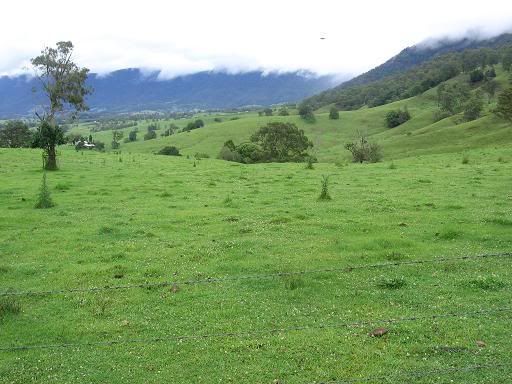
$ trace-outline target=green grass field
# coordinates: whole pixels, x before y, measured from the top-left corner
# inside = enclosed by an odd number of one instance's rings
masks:
[[[46,210],[33,209],[42,177],[40,150],[0,150],[0,292],[60,290],[135,285],[143,287],[21,296],[0,296],[0,383],[314,383],[376,377],[363,382],[388,383],[509,383],[512,375],[510,342],[512,257],[503,256],[447,261],[438,259],[512,251],[512,152],[510,148],[510,128],[488,116],[473,123],[454,125],[442,122],[423,128],[414,127],[415,119],[391,132],[381,126],[386,107],[343,113],[339,123],[320,115],[313,138],[322,162],[309,171],[301,164],[272,164],[244,165],[212,159],[199,160],[151,155],[164,144],[178,144],[185,154],[205,152],[215,155],[227,138],[244,137],[268,118],[249,116],[162,139],[123,145],[121,154],[61,149],[60,170],[48,174],[48,184],[56,206]],[[385,161],[377,164],[331,163],[342,157],[343,139],[352,135],[341,128],[350,121],[364,123],[384,145]],[[329,175],[331,201],[318,201],[322,175]],[[417,117],[426,96],[406,103]],[[367,336],[376,327],[385,327],[390,331],[381,338]],[[224,281],[187,284],[183,281],[227,277]],[[457,133],[465,133],[468,140],[444,141]],[[166,281],[178,281],[177,285],[146,286]],[[435,263],[411,263],[420,260],[439,260]],[[243,279],[247,276],[270,275],[265,278]],[[398,263],[380,267],[367,267],[380,263]],[[332,269],[304,274],[285,273]],[[390,323],[385,319],[414,318]],[[34,346],[26,350],[11,349],[20,346]]]

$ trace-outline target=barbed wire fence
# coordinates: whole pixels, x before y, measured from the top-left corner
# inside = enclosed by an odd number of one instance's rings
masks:
[[[0,352],[9,352],[38,349],[47,349],[68,348],[112,346],[127,344],[151,344],[165,342],[207,339],[238,338],[244,338],[269,334],[279,334],[297,331],[348,328],[356,328],[365,327],[378,324],[380,325],[429,320],[436,320],[452,318],[464,318],[477,317],[508,312],[512,311],[512,306],[510,307],[504,307],[487,309],[483,309],[467,312],[447,312],[428,315],[358,321],[328,324],[324,323],[254,330],[241,332],[211,333],[184,335],[166,335],[158,337],[145,338],[122,339],[99,341],[90,341],[71,343],[41,344],[25,344],[0,347]]]
[[[308,270],[303,270],[287,272],[276,272],[261,274],[244,275],[220,277],[209,277],[201,279],[179,280],[175,280],[147,283],[140,283],[121,285],[109,285],[97,287],[79,288],[70,288],[47,290],[4,291],[0,293],[0,297],[5,296],[37,296],[95,292],[136,289],[139,288],[160,288],[184,285],[196,285],[217,283],[250,280],[258,280],[273,279],[283,277],[325,273],[347,273],[358,270],[386,268],[401,266],[444,263],[459,261],[473,261],[488,258],[505,258],[512,257],[512,252],[504,252],[502,253],[495,253],[454,257],[441,257],[429,259],[402,261],[371,264],[328,268]]]

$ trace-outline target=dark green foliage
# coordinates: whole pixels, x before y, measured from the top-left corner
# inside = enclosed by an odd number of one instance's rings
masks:
[[[64,132],[58,125],[53,125],[45,120],[43,120],[34,136],[34,139],[32,143],[32,147],[43,148],[45,157],[44,168],[47,170],[54,170],[58,169],[56,159],[57,154],[56,151],[56,146],[65,143]]]
[[[188,123],[187,126],[184,127],[182,131],[185,132],[200,128],[204,126],[204,124],[203,120],[199,119],[196,120]]]
[[[340,116],[339,113],[338,108],[337,108],[334,106],[330,108],[329,117],[329,119],[334,120],[338,120]]]
[[[179,154],[179,149],[174,146],[167,146],[163,148],[156,154],[162,155],[175,156],[181,156],[180,152]]]
[[[272,116],[273,114],[273,112],[271,108],[265,108],[263,111],[264,115],[267,116]]]
[[[241,162],[241,157],[239,153],[236,150],[235,146],[232,147],[225,144],[222,148],[219,154],[218,158],[223,160],[235,162]],[[231,139],[228,141],[232,143]]]
[[[289,112],[286,106],[281,107],[278,111],[278,115],[281,116],[289,116]]]
[[[193,156],[198,160],[203,159],[210,158],[210,155],[206,153],[202,153],[198,152]]]
[[[154,130],[150,130],[143,136],[144,141],[155,139],[157,138],[157,135],[155,131]]]
[[[488,78],[482,85],[481,87],[484,92],[488,95],[488,101],[490,102],[492,98],[494,98],[496,91],[498,87],[498,82],[492,78]]]
[[[214,122],[218,122],[219,123],[223,121],[222,118],[218,117],[216,117],[215,119],[214,117]]]
[[[245,143],[236,146],[231,139],[225,142],[218,158],[230,161],[235,161],[245,163],[272,162],[302,162],[308,157],[307,150],[313,147],[312,142],[304,135],[304,131],[298,129],[296,125],[292,123],[272,122],[261,128],[251,136],[251,142]]]
[[[497,107],[495,111],[496,114],[504,119],[509,120],[507,121],[512,122],[512,87],[505,90],[498,96],[498,100]]]
[[[46,178],[46,172],[44,172],[40,189],[37,202],[36,201],[35,208],[38,209],[44,209],[53,207],[54,205],[53,200],[52,202],[50,191],[47,185]]]
[[[471,71],[469,76],[471,84],[472,83],[476,83],[481,81],[484,80],[485,74],[484,76],[484,72],[480,69],[473,69],[475,70]]]
[[[329,182],[329,176],[323,175],[322,174],[321,188],[321,192],[318,198],[318,200],[323,201],[327,201],[332,199],[330,195],[328,190]]]
[[[510,71],[512,66],[512,47],[510,47],[502,53],[502,66],[505,71]]]
[[[296,125],[292,123],[275,122],[271,122],[261,128],[251,136],[251,142],[258,144],[265,153],[266,160],[272,162],[301,162],[307,157],[307,150],[313,147],[313,143],[306,137],[303,130],[299,130]]]
[[[467,50],[467,42],[461,42],[461,46],[454,45],[454,52],[440,50],[440,54],[436,54],[436,48],[420,49],[416,47],[408,48],[395,57],[379,67],[327,91],[321,93],[306,100],[315,109],[333,103],[341,110],[353,110],[358,109],[365,105],[371,107],[377,106],[418,95],[460,74],[462,70],[468,74],[479,67],[493,65],[499,61],[501,55],[508,49],[510,57],[508,62],[512,63],[512,48],[508,48],[512,40],[511,35],[505,35],[499,43],[490,40],[486,42],[475,42],[470,45],[476,46],[487,44],[491,45],[491,50],[485,49],[481,52],[477,49]],[[510,68],[510,64],[506,64],[503,68]]]
[[[120,147],[120,141],[123,137],[123,132],[118,130],[113,130],[112,133],[112,141],[111,145],[112,149],[119,149]]]
[[[158,125],[153,123],[154,124],[151,124],[147,126],[147,130],[148,132],[153,131],[155,131],[159,129]]]
[[[437,92],[438,104],[441,111],[448,113],[452,115],[458,113],[462,111],[465,104],[470,97],[470,90],[468,85],[460,82],[456,82],[451,84],[442,84],[438,87]]]
[[[305,168],[310,170],[314,169],[314,165],[315,159],[313,156],[307,156],[306,162],[306,166]]]
[[[470,121],[475,120],[480,117],[481,113],[483,109],[483,101],[480,92],[478,92],[472,96],[464,106],[464,121]]]
[[[128,138],[130,142],[133,142],[137,140],[137,131],[135,130],[131,131],[130,130]]]
[[[268,158],[266,153],[264,151],[261,146],[256,143],[252,142],[243,143],[236,147],[236,150],[240,157],[240,162],[248,164],[261,162],[265,162]]]
[[[496,73],[494,67],[490,67],[485,73],[485,79],[492,79],[496,77]]]
[[[344,147],[352,153],[353,162],[357,162],[361,163],[366,162],[374,163],[379,162],[382,158],[382,153],[381,149],[379,145],[375,143],[369,143],[365,135],[361,134],[360,133],[360,137],[355,141],[351,143],[347,143]]]
[[[408,111],[406,107],[404,110],[398,109],[399,110],[394,110],[387,113],[385,118],[387,127],[392,128],[400,125],[404,123],[409,120],[410,120],[411,117],[409,112]]]
[[[97,141],[93,144],[95,144],[95,149],[101,152],[103,152],[105,149],[105,145],[104,143],[100,141]]]
[[[0,126],[0,147],[9,148],[13,148],[30,147],[32,143],[33,139],[32,134],[29,129],[28,125],[21,121],[17,120],[8,121],[5,125]]]
[[[316,121],[313,108],[310,104],[304,102],[299,105],[298,112],[301,118],[308,122],[312,123]]]

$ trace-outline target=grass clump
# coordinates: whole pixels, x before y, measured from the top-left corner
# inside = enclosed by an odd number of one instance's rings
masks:
[[[321,187],[321,191],[320,195],[318,199],[320,201],[327,201],[332,200],[328,190],[329,184],[329,176],[323,175],[322,178]]]
[[[490,291],[496,291],[507,286],[504,282],[497,279],[491,276],[492,277],[478,277],[474,279],[467,281],[466,285],[471,288],[473,288]]]
[[[21,305],[15,298],[9,297],[5,297],[0,299],[0,319],[9,314],[17,314],[21,312]]]
[[[47,185],[46,178],[46,171],[43,175],[42,181],[39,194],[38,199],[35,205],[36,210],[37,209],[45,209],[53,207],[55,204],[53,203],[49,189]]]
[[[400,277],[396,277],[398,278],[381,278],[377,283],[377,287],[382,288],[380,289],[396,290],[400,289],[406,286],[407,284],[404,278]]]
[[[296,289],[304,287],[305,283],[304,281],[301,277],[295,276],[284,277],[284,284],[286,289],[289,290],[296,290]]]

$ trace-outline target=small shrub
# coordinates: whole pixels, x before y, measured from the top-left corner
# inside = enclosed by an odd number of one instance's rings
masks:
[[[284,106],[282,107],[278,110],[278,115],[281,116],[289,116],[289,112],[287,108]]]
[[[380,161],[383,157],[381,148],[378,144],[369,142],[365,135],[361,134],[360,133],[360,137],[354,142],[345,144],[345,148],[352,153],[353,162],[357,162],[361,163],[366,162],[375,163]]]
[[[99,141],[95,141],[95,148],[93,149],[100,151],[100,152],[104,152],[105,148],[105,146],[104,142]]]
[[[387,127],[389,128],[393,128],[402,124],[409,120],[410,120],[411,117],[406,107],[405,111],[400,109],[391,111],[387,113],[385,118]]]
[[[313,167],[314,162],[312,157],[310,156],[308,156],[307,159],[305,169],[309,169],[310,170],[314,169],[314,165]]]
[[[395,169],[397,168],[395,164],[393,163],[395,162],[391,162],[388,167],[390,169]]]
[[[468,155],[464,154],[466,155],[463,155],[462,160],[462,164],[467,164],[469,163],[469,159]]]
[[[9,314],[17,314],[21,312],[21,305],[17,300],[16,298],[10,297],[2,297],[4,298],[0,298],[0,319]]]
[[[328,191],[329,180],[329,176],[323,175],[322,177],[321,188],[321,192],[319,197],[318,200],[323,201],[327,201],[332,199]]]
[[[143,137],[145,141],[155,139],[157,138],[157,135],[155,131],[154,130],[150,130]]]
[[[214,122],[215,122],[219,123],[223,121],[222,118],[218,117],[216,117],[215,119],[214,117]]]
[[[205,153],[202,153],[198,152],[193,156],[198,160],[203,159],[210,158],[209,154]]]
[[[339,113],[338,109],[334,106],[330,108],[329,117],[329,119],[334,120],[338,120],[340,116]]]
[[[52,200],[50,192],[46,182],[46,171],[43,175],[42,182],[37,202],[36,201],[35,208],[38,209],[45,209],[53,207],[55,205]]]
[[[163,148],[156,154],[162,155],[173,156],[181,156],[180,152],[179,154],[179,149],[174,146],[167,146]]]

